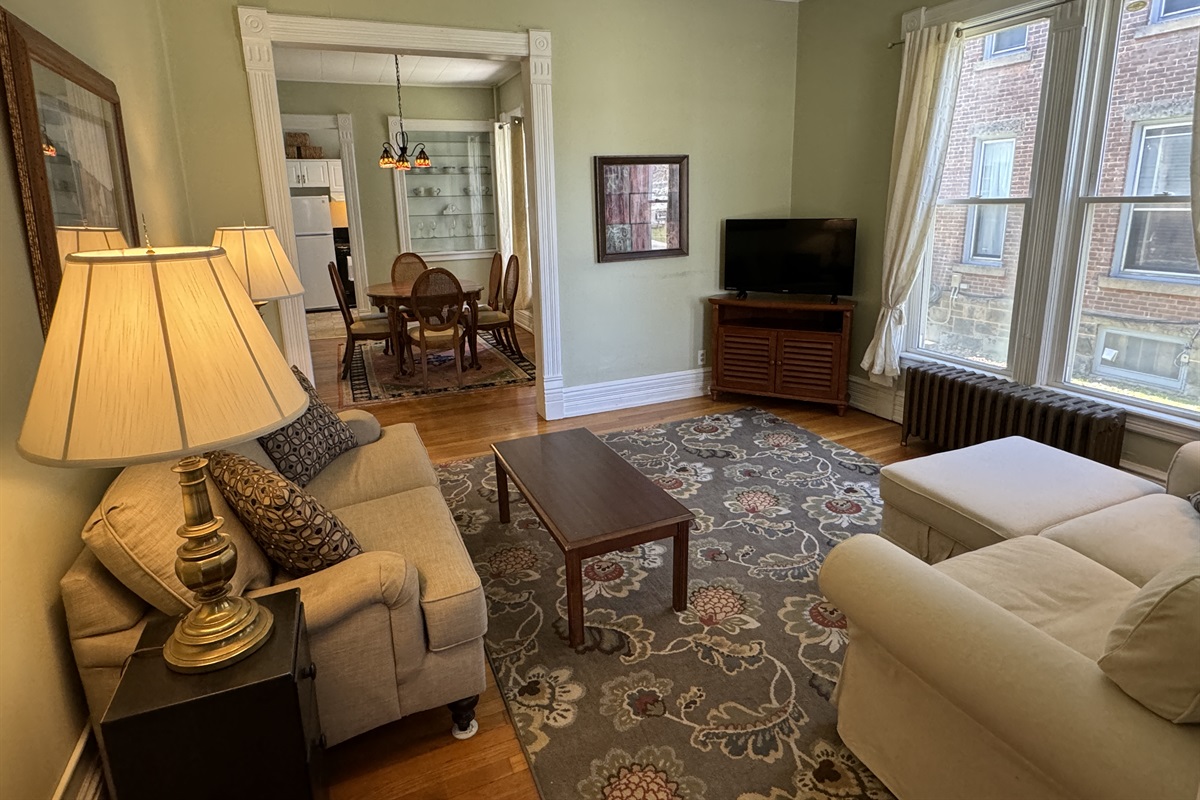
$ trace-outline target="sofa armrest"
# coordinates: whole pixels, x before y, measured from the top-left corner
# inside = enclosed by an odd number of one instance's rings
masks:
[[[1104,676],[1096,663],[878,536],[860,535],[836,546],[825,561],[818,580],[823,593],[845,613],[851,624],[851,648],[856,631],[873,639],[918,677],[1054,781],[1079,796],[1098,798],[1135,797],[1194,798],[1200,781],[1200,727],[1172,724],[1144,708]],[[1096,764],[1123,764],[1121,770],[1097,770]]]
[[[358,409],[349,409],[338,413],[338,417],[348,424],[354,433],[359,446],[372,443],[378,440],[381,434],[381,426],[377,419],[369,412]]]
[[[1194,441],[1182,445],[1174,456],[1168,470],[1166,489],[1168,493],[1179,497],[1186,498],[1193,493],[1200,491],[1200,441]]]

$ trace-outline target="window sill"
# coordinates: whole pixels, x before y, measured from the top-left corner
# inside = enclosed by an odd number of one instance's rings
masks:
[[[983,71],[1031,61],[1032,56],[1030,51],[1027,49],[1022,51],[984,59],[976,63],[973,67],[975,71]]]
[[[1148,24],[1133,34],[1133,39],[1141,39],[1200,27],[1200,15],[1195,15]]]
[[[1136,278],[1105,276],[1101,275],[1098,279],[1099,288],[1116,290],[1191,297],[1200,297],[1200,284],[1159,280],[1148,278]]]
[[[1003,276],[1006,272],[1003,263],[998,263],[994,266],[985,264],[971,263],[963,263],[951,266],[952,272],[969,275],[988,276]]]

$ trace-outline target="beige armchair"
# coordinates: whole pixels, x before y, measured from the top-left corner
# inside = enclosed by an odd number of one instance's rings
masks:
[[[232,590],[258,596],[289,588],[300,588],[317,675],[316,688],[323,732],[330,746],[411,713],[449,704],[459,735],[473,730],[473,703],[485,687],[486,607],[481,585],[452,517],[439,492],[437,477],[413,425],[382,427],[366,412],[351,411],[340,414],[354,429],[360,445],[336,459],[305,488],[350,527],[365,553],[300,579],[280,573],[270,563],[210,483],[212,504],[239,550],[239,563]],[[168,463],[126,468],[110,487],[82,534],[87,546],[61,581],[72,645],[93,721],[98,723],[115,691],[124,661],[133,650],[151,611],[177,615],[187,609],[189,594],[174,575],[175,528],[182,520],[178,485]],[[232,449],[264,465],[273,466],[256,441]]]

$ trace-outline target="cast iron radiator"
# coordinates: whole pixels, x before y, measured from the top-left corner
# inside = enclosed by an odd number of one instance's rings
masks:
[[[901,442],[906,445],[909,436],[914,435],[943,447],[953,449],[1008,436],[1019,435],[1115,467],[1119,464],[1126,421],[1126,410],[1048,389],[1027,386],[968,370],[944,365],[924,364],[907,367]]]

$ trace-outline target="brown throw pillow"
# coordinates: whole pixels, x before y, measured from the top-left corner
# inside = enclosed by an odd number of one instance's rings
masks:
[[[342,420],[318,397],[314,388],[301,371],[293,366],[292,371],[310,398],[308,409],[298,419],[258,440],[281,474],[302,487],[308,484],[319,472],[340,455],[358,445],[355,435],[349,425]]]
[[[302,489],[279,474],[229,450],[208,453],[209,468],[214,484],[270,560],[283,570],[298,576],[310,574],[361,553],[362,549],[353,535],[338,518]]]

